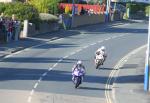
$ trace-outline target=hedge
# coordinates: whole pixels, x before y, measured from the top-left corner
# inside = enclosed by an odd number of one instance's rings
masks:
[[[50,14],[44,13],[40,13],[39,16],[41,21],[44,22],[52,23],[53,22],[58,22],[58,20],[59,20],[57,16]]]

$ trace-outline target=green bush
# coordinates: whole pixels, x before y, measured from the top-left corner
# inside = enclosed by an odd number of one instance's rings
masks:
[[[0,13],[4,12],[6,8],[5,4],[4,3],[0,3]]]
[[[148,16],[150,12],[150,6],[146,6],[145,9],[146,16]]]
[[[19,2],[14,2],[16,3],[8,3],[4,4],[4,8],[6,9],[2,9],[5,11],[2,11],[6,16],[11,17],[13,13],[14,14],[15,14],[17,18],[21,21],[25,20],[26,19],[27,19],[32,22],[36,22],[34,21],[38,20],[39,16],[39,14],[37,10],[32,6],[28,4]]]
[[[30,0],[29,3],[35,7],[36,9],[37,7],[37,9],[40,13],[44,13],[57,14],[58,12],[58,4],[60,0]]]
[[[39,16],[41,21],[44,22],[42,21],[46,22],[50,22],[49,23],[53,22],[57,22],[59,20],[57,16],[50,14],[44,13],[40,13]]]

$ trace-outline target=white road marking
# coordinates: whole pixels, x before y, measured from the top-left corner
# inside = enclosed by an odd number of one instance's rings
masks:
[[[29,96],[27,102],[30,103],[32,98],[33,97]]]
[[[110,37],[106,39],[104,40],[110,40],[112,38]]]
[[[71,54],[70,52],[70,56],[75,54],[77,52],[72,52]]]
[[[31,94],[33,95],[34,94],[34,89],[37,88],[38,85],[42,80],[48,73],[50,71],[58,65],[58,63],[60,63],[63,59],[75,54],[79,52],[80,51],[81,51],[86,48],[93,45],[97,44],[97,42],[95,42],[96,43],[93,43],[83,47],[83,48],[78,50],[75,52],[70,53],[69,55],[65,56],[57,61],[57,63],[56,63],[51,67],[53,68],[49,68],[47,72],[43,73],[41,77],[39,79],[37,83],[35,83],[34,88],[32,91],[33,91]],[[31,95],[28,97],[28,101],[31,102],[32,95],[31,97]],[[106,39],[105,40],[114,39],[112,38],[110,38],[110,37]],[[100,43],[104,41],[104,40],[100,40],[102,41],[98,41],[99,44]],[[120,36],[114,36],[115,38]],[[109,88],[109,85],[106,87]],[[112,72],[111,74],[113,74]],[[110,101],[109,103],[111,103]],[[41,45],[40,44],[40,46],[41,46]],[[108,97],[109,99],[109,96]]]
[[[48,71],[50,71],[54,68],[49,68]]]
[[[34,85],[34,89],[36,89],[39,83],[37,83]]]
[[[46,76],[48,72],[44,72],[46,73],[42,74],[42,76]]]
[[[43,78],[41,76],[38,81],[40,83]]]
[[[58,59],[58,63],[62,61],[63,59],[62,57],[59,61]]]
[[[127,60],[127,59],[123,61],[125,62],[129,61]]]
[[[32,89],[32,92],[31,90],[30,95],[33,95],[34,91],[34,89]]]
[[[86,46],[82,47],[85,49],[89,47],[88,45]]]
[[[82,49],[78,49],[77,51],[76,49],[76,53],[82,51]]]
[[[64,59],[69,57],[69,55],[65,55],[67,56],[63,57]]]
[[[55,68],[58,64],[59,63],[55,63],[52,67],[53,68]],[[59,60],[58,62],[60,62]]]

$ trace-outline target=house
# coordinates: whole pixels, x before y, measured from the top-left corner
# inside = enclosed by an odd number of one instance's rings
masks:
[[[17,0],[0,0],[0,2],[12,2]],[[19,0],[23,2],[29,1],[27,0]]]
[[[0,2],[13,2],[15,0],[0,0]]]

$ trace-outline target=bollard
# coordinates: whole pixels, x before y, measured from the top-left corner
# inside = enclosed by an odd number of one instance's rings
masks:
[[[24,22],[23,33],[22,37],[25,38],[28,36],[28,20],[24,20]]]

